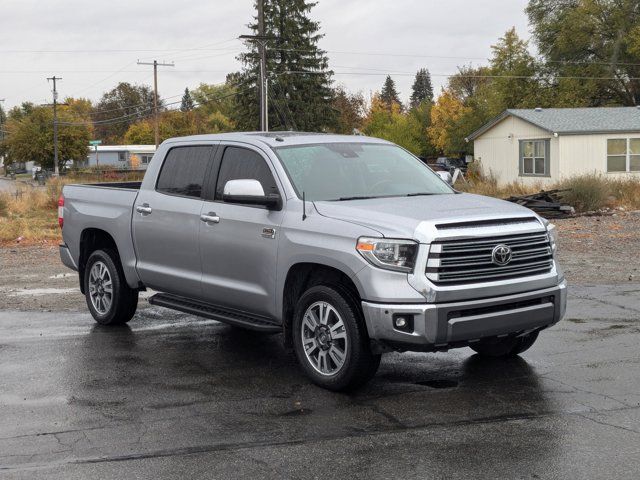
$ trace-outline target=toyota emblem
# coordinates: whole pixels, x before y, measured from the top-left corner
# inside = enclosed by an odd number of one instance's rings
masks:
[[[496,265],[503,266],[509,264],[512,258],[512,251],[509,246],[504,244],[500,244],[495,247],[492,252],[492,260]]]

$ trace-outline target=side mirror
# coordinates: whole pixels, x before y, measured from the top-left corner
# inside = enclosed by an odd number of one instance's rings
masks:
[[[261,205],[271,209],[279,209],[281,204],[281,197],[277,194],[273,194],[265,195],[263,188],[259,181],[254,179],[239,179],[235,180],[230,180],[225,184],[223,192],[223,202],[253,205]]]

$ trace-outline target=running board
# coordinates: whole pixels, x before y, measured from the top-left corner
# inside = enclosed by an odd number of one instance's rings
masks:
[[[150,304],[167,308],[198,316],[215,320],[235,326],[247,329],[264,332],[278,332],[282,331],[281,326],[266,319],[251,316],[241,312],[230,310],[204,302],[170,294],[160,293],[148,298]]]

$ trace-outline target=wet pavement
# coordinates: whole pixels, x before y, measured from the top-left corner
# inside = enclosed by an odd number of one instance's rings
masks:
[[[94,324],[87,313],[63,313],[0,311],[0,477],[38,479],[143,478],[448,478],[639,478],[640,461],[640,285],[573,287],[566,319],[543,334],[533,348],[521,357],[507,361],[484,361],[467,348],[439,354],[392,354],[385,356],[377,376],[365,389],[350,395],[327,392],[309,384],[281,344],[280,335],[266,336],[239,331],[218,323],[153,307],[142,310],[127,327],[103,328]]]

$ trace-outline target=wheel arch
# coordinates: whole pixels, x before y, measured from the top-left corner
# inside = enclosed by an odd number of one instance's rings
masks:
[[[97,228],[86,228],[81,232],[79,246],[78,270],[80,289],[84,295],[84,274],[87,261],[93,252],[97,250],[112,249],[120,256],[120,252],[116,242],[113,236],[105,230]]]
[[[328,285],[336,288],[349,297],[360,312],[362,296],[357,284],[352,277],[337,267],[315,262],[300,262],[290,266],[284,282],[281,307],[281,314],[283,330],[283,339],[286,348],[293,348],[291,328],[295,306],[297,301],[306,290],[315,285]]]

